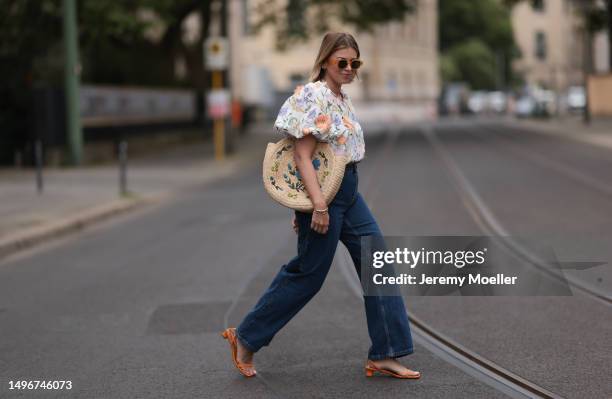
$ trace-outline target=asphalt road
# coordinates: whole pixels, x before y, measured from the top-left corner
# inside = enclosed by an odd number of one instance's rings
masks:
[[[226,342],[218,335],[225,325],[236,325],[266,288],[281,265],[294,256],[296,238],[290,227],[290,212],[269,200],[261,185],[260,165],[255,162],[252,167],[222,182],[195,188],[175,200],[89,229],[82,234],[0,263],[0,397],[156,398],[228,397],[399,397],[432,398],[493,398],[506,396],[419,346],[401,362],[423,373],[419,381],[404,381],[381,377],[366,379],[362,370],[369,344],[362,301],[351,292],[345,275],[335,263],[320,293],[255,358],[259,376],[246,381],[232,366]],[[609,151],[545,136],[512,130],[493,124],[449,123],[436,126],[432,132],[500,224],[511,234],[566,235],[555,242],[564,243],[562,256],[597,254],[599,260],[611,260],[612,250],[597,242],[610,242],[611,198],[606,192],[612,159]],[[603,398],[612,396],[610,373],[612,362],[612,308],[578,293],[569,297],[406,297],[408,311],[468,348],[550,391],[569,398]],[[367,139],[367,158],[359,167],[361,189],[386,235],[484,235],[481,224],[422,129],[411,129]],[[72,380],[71,391],[9,391],[9,380]],[[573,274],[598,290],[609,292],[612,276],[608,264]]]
[[[560,162],[582,174],[598,177],[604,184],[606,167],[609,174],[612,153],[602,149],[548,137],[508,130],[496,125],[478,125],[461,123],[435,127],[434,132],[457,166],[501,225],[511,234],[545,238],[551,237],[560,258],[574,260],[576,254],[610,262],[612,252],[609,243],[612,212],[611,197],[567,176],[508,150],[506,140],[511,139],[514,145],[524,147],[545,159]],[[612,324],[609,306],[577,294],[569,297],[410,297],[408,308],[429,324],[471,349],[511,371],[565,397],[612,397],[612,381],[608,371],[612,365]],[[398,136],[385,157],[385,166],[403,162],[404,168],[384,168],[387,179],[398,183],[384,185],[384,192],[373,205],[388,235],[484,235],[479,219],[472,216],[443,164],[420,129]],[[602,292],[611,293],[612,271],[609,264],[574,273],[576,277]]]

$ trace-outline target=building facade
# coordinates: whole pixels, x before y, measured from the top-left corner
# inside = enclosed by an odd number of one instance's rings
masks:
[[[596,34],[594,40],[594,54],[593,67],[594,73],[598,74],[605,73],[610,73],[609,56],[610,48],[610,44],[607,31],[603,31]]]
[[[569,86],[584,85],[585,36],[582,21],[576,0],[533,0],[520,3],[512,9],[512,22],[516,42],[521,52],[521,57],[513,66],[516,71],[523,75],[528,84],[536,85],[559,92],[565,91]],[[605,40],[599,38],[593,42],[593,66],[595,71],[605,69],[601,60],[605,55]]]
[[[522,74],[528,84],[536,85],[558,91],[562,91],[573,85],[583,84],[583,62],[584,56],[583,33],[580,19],[571,0],[541,0],[523,2],[513,8],[512,15],[512,21],[515,39],[521,53],[521,58],[515,62],[514,67],[516,71]]]
[[[424,105],[434,103],[439,91],[437,20],[437,0],[419,0],[418,11],[405,17],[404,21],[389,23],[376,27],[372,34],[358,33],[355,29],[338,23],[330,30],[351,32],[357,40],[364,65],[359,73],[360,79],[344,87],[353,99],[359,101],[390,101]],[[307,82],[321,42],[321,37],[316,37],[306,42],[291,46],[288,50],[281,52],[275,49],[274,27],[268,26],[255,36],[251,31],[252,11],[259,0],[232,0],[230,7],[230,32],[232,47],[232,68],[233,96],[248,104],[253,103],[273,104],[275,95],[282,96],[292,91],[296,85]]]

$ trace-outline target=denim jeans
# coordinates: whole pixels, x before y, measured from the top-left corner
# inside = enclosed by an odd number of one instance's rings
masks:
[[[237,336],[243,345],[253,352],[257,352],[260,348],[269,344],[276,333],[298,313],[321,288],[332,263],[338,242],[342,241],[348,250],[358,274],[361,278],[361,237],[372,235],[383,236],[380,230],[358,189],[358,179],[357,168],[355,164],[347,166],[340,189],[329,206],[329,227],[326,234],[320,234],[310,228],[312,214],[295,211],[299,229],[298,236],[297,255],[282,267],[264,294],[243,320],[236,330]],[[373,296],[367,295],[364,299],[368,330],[371,341],[368,358],[374,360],[400,357],[413,353],[413,346],[409,323],[402,296]]]

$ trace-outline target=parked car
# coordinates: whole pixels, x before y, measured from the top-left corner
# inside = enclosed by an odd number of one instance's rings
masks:
[[[531,96],[527,95],[523,95],[516,100],[515,107],[515,115],[520,118],[532,116],[535,112],[536,106],[536,100]]]
[[[523,89],[515,105],[515,115],[518,117],[548,117],[556,112],[557,108],[557,104],[555,92],[534,85],[532,86],[528,86]]]
[[[478,114],[487,111],[487,93],[483,91],[475,91],[470,94],[468,101],[468,107],[472,113]]]
[[[494,91],[490,92],[482,91],[475,91],[470,94],[467,105],[470,111],[475,114],[494,113],[500,114],[506,112],[508,104],[508,99],[506,94],[501,91]]]
[[[506,109],[507,102],[505,93],[498,91],[495,91],[488,93],[487,98],[488,109],[495,113],[505,113]]]
[[[541,117],[548,117],[556,112],[556,108],[557,106],[556,101],[556,97],[554,92],[550,90],[539,90],[534,93],[536,101],[536,108],[534,116]]]
[[[566,99],[569,112],[576,112],[584,110],[586,103],[586,95],[585,90],[583,86],[572,86],[568,88]]]
[[[470,93],[469,86],[465,83],[459,82],[444,84],[439,100],[439,107],[438,107],[440,115],[449,115],[466,114],[471,112],[468,106],[468,101]]]

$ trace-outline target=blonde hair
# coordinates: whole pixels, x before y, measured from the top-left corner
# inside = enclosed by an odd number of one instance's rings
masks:
[[[329,57],[337,50],[345,48],[353,48],[357,53],[357,57],[359,57],[360,53],[358,45],[354,37],[350,33],[338,32],[328,32],[324,36],[314,65],[309,80],[311,82],[315,82],[324,78],[325,74],[325,70],[322,66]],[[357,77],[357,71],[355,71]]]

